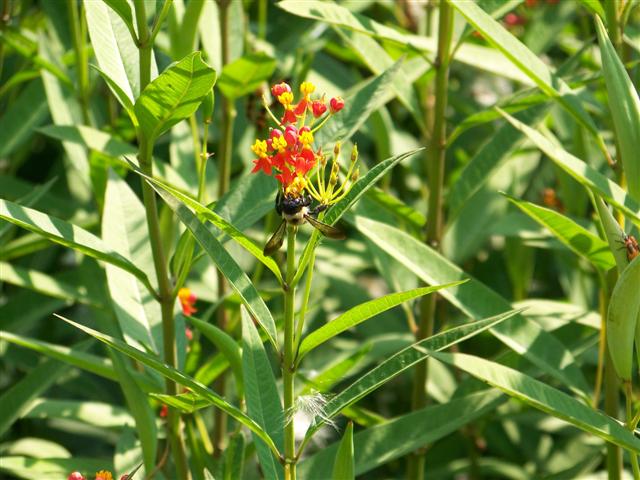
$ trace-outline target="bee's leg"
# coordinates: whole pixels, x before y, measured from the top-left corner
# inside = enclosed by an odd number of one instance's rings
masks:
[[[319,213],[327,209],[329,205],[322,203],[310,210],[310,213],[315,216]]]

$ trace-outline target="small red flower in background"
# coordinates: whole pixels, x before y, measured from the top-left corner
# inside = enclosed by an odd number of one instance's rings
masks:
[[[160,418],[166,418],[168,415],[168,406],[165,404],[164,403],[161,407],[159,414]]]
[[[178,293],[178,297],[182,308],[183,313],[185,316],[189,316],[196,312],[195,304],[197,300],[196,295],[188,288],[181,288]]]
[[[86,480],[84,476],[79,472],[77,471],[73,471],[75,472],[70,473],[67,480]]]
[[[192,330],[188,327],[186,327],[185,330],[185,336],[189,342],[190,341],[193,339],[193,334]]]
[[[120,480],[128,480],[129,478],[128,474],[125,474],[121,476]]]
[[[509,27],[512,27],[526,24],[526,18],[522,16],[512,12],[505,14],[504,20],[505,24]]]
[[[111,472],[106,470],[102,470],[96,473],[96,475],[95,480],[113,480],[113,476]]]

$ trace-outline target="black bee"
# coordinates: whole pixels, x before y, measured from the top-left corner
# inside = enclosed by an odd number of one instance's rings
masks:
[[[283,219],[278,227],[266,244],[263,251],[265,256],[273,255],[282,245],[287,224],[301,225],[307,222],[317,229],[328,238],[340,240],[347,238],[345,234],[342,230],[317,220],[316,215],[327,208],[327,205],[321,204],[314,208],[310,208],[312,201],[312,197],[307,195],[297,196],[288,196],[279,191],[276,197],[275,210]]]

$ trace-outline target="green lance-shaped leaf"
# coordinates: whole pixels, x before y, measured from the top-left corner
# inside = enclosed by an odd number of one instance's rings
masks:
[[[609,105],[611,112],[621,159],[627,182],[629,193],[640,203],[640,155],[638,155],[638,147],[640,143],[640,99],[636,89],[608,36],[600,16],[595,16],[596,30],[598,38]]]
[[[371,188],[398,163],[424,149],[420,148],[387,159],[379,163],[358,180],[349,191],[346,196],[330,208],[324,218],[323,222],[333,225]],[[310,259],[312,254],[320,240],[320,235],[315,228],[311,237],[304,249],[299,261],[298,269],[291,284],[296,285],[302,276]]]
[[[496,326],[517,314],[519,311],[512,310],[499,315],[470,323],[445,331],[409,346],[389,358],[359,378],[352,384],[327,402],[322,415],[315,418],[314,422],[305,435],[305,439],[310,438],[327,420],[336,416],[340,411],[356,402],[412,366],[426,359],[435,351],[440,351],[470,338],[488,329]]]
[[[624,232],[614,217],[612,213],[600,197],[596,195],[595,198],[596,208],[610,249],[617,265],[618,273],[622,273],[628,264],[627,254],[623,244]]]
[[[228,235],[269,269],[281,283],[283,282],[281,270],[277,263],[270,257],[264,255],[262,247],[257,245],[236,227],[221,216],[189,196],[181,192],[177,189],[157,179],[149,177],[136,169],[135,171],[146,179],[153,185],[156,190],[162,189],[193,210],[200,216],[209,221],[223,232]]]
[[[105,245],[103,241],[88,231],[57,218],[29,208],[21,206],[12,202],[0,199],[0,218],[44,237],[54,242],[73,249],[79,252],[116,266],[130,273],[140,280],[149,291],[153,293],[153,289],[146,274],[127,259]]]
[[[156,188],[157,192],[176,214],[180,220],[191,232],[204,251],[208,254],[228,281],[231,287],[236,291],[251,314],[259,323],[276,349],[277,349],[277,332],[274,319],[255,287],[245,273],[223,246],[216,238],[187,207],[170,194],[160,188]]]
[[[625,380],[630,380],[632,375],[633,355],[633,348],[637,324],[640,313],[640,256],[638,256],[624,270],[618,279],[611,295],[606,323],[607,333],[607,342],[614,366],[619,377]]]
[[[442,290],[441,295],[471,318],[491,316],[509,310],[512,306],[507,300],[481,282],[471,277],[450,261],[417,239],[389,225],[360,217],[355,222],[359,230],[379,247],[425,282],[429,284],[439,284],[469,278],[468,282],[453,288]],[[559,340],[542,328],[536,322],[521,315],[517,315],[511,321],[493,328],[490,332],[510,348],[546,372],[586,397],[587,383],[573,356]]]
[[[236,407],[230,404],[221,397],[204,385],[191,377],[162,362],[157,357],[132,347],[121,341],[56,314],[59,318],[81,330],[116,350],[136,360],[169,379],[188,388],[195,394],[219,408],[255,433],[266,443],[276,456],[280,455],[278,450],[273,441],[265,431],[254,421]]]
[[[581,124],[594,136],[599,147],[608,160],[610,158],[605,143],[592,119],[583,108],[577,96],[565,82],[551,71],[541,59],[474,2],[460,2],[448,0],[451,4],[494,47],[499,50],[546,94],[557,101]]]
[[[130,259],[147,273],[148,278],[153,278],[154,268],[148,237],[148,230],[144,206],[125,181],[113,172],[109,171],[105,195],[102,222],[102,237],[105,242],[124,257]],[[105,270],[112,306],[125,340],[132,345],[139,343],[149,350],[162,355],[161,316],[159,304],[140,284],[136,278],[111,265],[107,265]]]
[[[16,266],[5,262],[0,262],[0,281],[5,282],[21,287],[30,289],[35,291],[55,298],[59,298],[71,303],[76,302],[91,305],[100,305],[99,300],[91,298],[86,289],[73,286],[41,272]]]
[[[241,349],[233,338],[223,330],[212,324],[205,322],[194,317],[189,317],[189,321],[210,341],[215,345],[218,350],[222,353],[229,363],[236,381],[236,387],[239,397],[243,397],[244,387],[242,364],[242,353]]]
[[[538,206],[532,203],[518,200],[510,195],[504,194],[509,200],[526,214],[537,222],[551,231],[555,237],[575,253],[589,261],[594,267],[606,271],[614,266],[615,262],[607,243],[567,217],[553,210]]]
[[[245,381],[245,397],[248,413],[271,437],[278,448],[282,450],[284,443],[284,431],[285,415],[276,385],[276,381],[268,358],[262,342],[251,318],[244,307],[241,307],[243,347],[242,352],[242,362]],[[266,478],[281,478],[285,475],[282,466],[269,450],[267,445],[254,434],[254,439],[259,460]]]
[[[499,111],[514,127],[521,131],[557,165],[581,184],[604,199],[610,204],[630,217],[636,224],[640,225],[640,204],[623,190],[619,185],[604,176],[581,160],[572,155],[536,130],[529,127],[505,112]]]
[[[353,423],[349,422],[338,448],[333,469],[333,479],[350,480],[354,480],[355,478],[354,452],[353,437]]]
[[[297,358],[298,364],[303,357],[313,349],[350,328],[355,326],[369,319],[406,301],[446,288],[458,285],[463,282],[453,282],[455,283],[419,288],[403,292],[390,294],[361,304],[354,307],[311,333],[304,338],[300,345]]]
[[[625,428],[616,420],[590,407],[561,391],[518,371],[494,362],[466,354],[456,354],[434,353],[433,357],[458,368],[518,399],[546,413],[561,419],[587,432],[627,449],[635,454],[640,454],[640,439],[636,438],[633,433]]]
[[[257,53],[247,54],[224,66],[218,82],[218,87],[224,96],[232,100],[256,91],[259,86],[270,78],[276,67],[276,60],[264,53],[259,52]]]
[[[193,52],[161,74],[142,91],[134,106],[134,111],[145,139],[149,142],[153,142],[157,137],[177,123],[193,114],[205,97],[213,87],[216,77],[216,72],[203,61],[200,52]]]
[[[54,360],[47,360],[42,363],[33,369],[18,382],[8,389],[4,391],[0,398],[0,404],[3,406],[0,410],[0,436],[3,436],[15,421],[22,417],[29,409],[32,401],[41,395],[59,379],[68,370],[65,364]],[[73,346],[79,350],[87,348],[91,342],[85,341]],[[5,460],[3,457],[3,464]]]
[[[353,438],[355,458],[355,475],[361,475],[407,454],[423,446],[431,444],[490,412],[506,400],[505,396],[494,389],[485,390],[451,400],[443,404],[430,406],[393,419],[356,433]],[[332,465],[340,444],[336,442],[305,459],[300,463],[298,472],[300,477],[306,480],[325,480],[329,478],[339,478],[332,475]]]

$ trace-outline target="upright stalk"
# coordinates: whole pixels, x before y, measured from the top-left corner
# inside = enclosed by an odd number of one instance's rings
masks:
[[[605,349],[604,386],[604,410],[611,418],[618,418],[619,412],[619,393],[620,383],[612,361],[608,346]],[[607,469],[607,478],[610,480],[620,480],[622,469],[622,456],[620,447],[610,442],[606,443],[607,453],[606,461]],[[606,281],[600,285],[600,313],[603,320],[603,328],[606,328],[606,317],[608,309],[609,297],[609,289]],[[606,330],[605,332],[605,345],[606,343]]]
[[[234,103],[223,95],[221,103],[222,112],[221,139],[218,158],[219,175],[218,200],[229,190],[233,135],[233,125],[236,113]],[[218,0],[220,19],[222,62],[223,67],[230,62],[229,11],[230,0]],[[214,416],[214,432],[213,432],[215,451],[214,455],[219,456],[223,450],[227,427],[227,417],[223,411],[216,409]],[[227,292],[226,280],[219,270],[217,276],[217,289],[218,299],[224,298]],[[228,321],[227,312],[221,303],[217,313],[217,323],[222,330],[226,329]],[[226,377],[224,373],[217,379],[215,387],[218,394],[224,396],[226,385]]]
[[[438,46],[434,66],[436,70],[435,85],[435,104],[431,144],[427,150],[427,160],[429,193],[426,242],[435,249],[439,248],[442,234],[443,214],[443,192],[446,146],[446,123],[445,112],[447,104],[450,54],[453,26],[453,13],[451,5],[447,1],[441,0],[439,4]],[[425,297],[421,305],[421,314],[416,336],[416,342],[429,337],[433,334],[436,299],[436,295],[433,294]],[[427,403],[427,396],[426,385],[428,376],[427,361],[419,363],[415,368],[412,398],[412,410],[422,409]],[[420,450],[409,456],[407,479],[424,479],[425,455],[425,450]]]
[[[174,305],[175,299],[168,273],[166,257],[164,250],[155,194],[153,189],[145,180],[141,179],[142,191],[151,248],[158,285],[158,294],[161,307],[164,357],[165,363],[177,369],[177,347],[175,337]],[[138,29],[138,39],[140,74],[140,92],[150,83],[152,43],[146,20],[144,0],[136,0],[135,4],[136,18]],[[190,472],[188,467],[180,416],[177,410],[169,408],[167,420],[169,441],[177,473],[177,478],[184,480],[190,480]],[[153,145],[139,130],[138,134],[139,148],[139,162],[141,170],[149,177],[153,177],[153,165],[152,161]],[[174,381],[166,379],[165,389],[167,394],[175,396],[178,392],[177,386]]]
[[[82,9],[84,7],[78,5],[76,0],[67,0],[67,5],[74,46],[76,57],[76,72],[78,80],[78,97],[80,102],[84,123],[88,125],[90,120],[89,117],[89,93],[88,70],[88,61],[86,51],[84,47],[86,33],[84,15],[79,15],[78,8]]]
[[[294,389],[295,368],[294,364],[295,358],[294,318],[295,308],[295,287],[291,286],[295,273],[295,247],[297,226],[289,224],[287,234],[287,258],[286,281],[283,287],[284,291],[284,350],[282,370],[284,395],[285,426],[284,430],[285,480],[296,480],[295,450],[294,409],[295,404]]]

